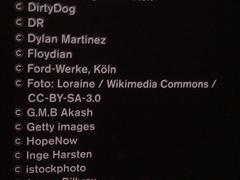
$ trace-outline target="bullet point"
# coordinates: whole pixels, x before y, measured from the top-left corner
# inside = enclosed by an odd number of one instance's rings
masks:
[[[20,152],[16,152],[14,153],[14,157],[17,161],[18,160],[22,159],[22,153]]]
[[[23,72],[24,68],[22,64],[16,64],[14,68],[15,72],[19,73]]]
[[[15,5],[15,9],[18,11],[23,11],[24,10],[24,6],[23,2],[17,2]]]
[[[21,117],[23,114],[23,110],[19,108],[16,108],[14,112],[15,116],[17,117]]]
[[[15,51],[15,55],[18,59],[19,58],[23,57],[24,53],[22,49],[16,49]]]
[[[22,138],[18,138],[20,137],[16,138],[15,137],[14,144],[17,146],[21,146],[22,144]]]
[[[21,174],[22,173],[22,169],[20,165],[19,167],[18,165],[14,167],[14,173],[17,174]]]
[[[14,126],[15,131],[19,131],[17,132],[22,131],[23,127],[21,123],[16,123]]]
[[[15,80],[15,83],[14,83],[17,88],[19,88],[23,87],[23,81],[20,79]]]
[[[23,34],[19,33],[15,35],[15,41],[17,42],[21,42],[25,39],[24,38]]]
[[[17,27],[22,27],[24,25],[24,21],[23,18],[16,18],[15,23]]]

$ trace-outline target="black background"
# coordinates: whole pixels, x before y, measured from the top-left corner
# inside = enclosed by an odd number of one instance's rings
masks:
[[[99,179],[108,180],[132,179],[137,180],[214,179],[222,179],[235,180],[239,179],[239,120],[239,65],[238,4],[227,1],[223,2],[213,1],[174,1],[141,2],[133,1],[111,2],[102,1],[92,2],[91,1],[62,1],[68,4],[74,4],[78,6],[78,12],[77,16],[52,15],[52,16],[14,12],[14,1],[2,2],[1,9],[3,21],[1,27],[1,132],[1,166],[0,175],[1,179],[15,179],[12,170],[16,162],[13,161],[13,152],[17,149],[13,144],[13,138],[19,135],[13,131],[13,125],[17,120],[13,115],[14,108],[18,106],[25,108],[30,106],[26,100],[26,94],[31,91],[43,92],[48,90],[39,90],[15,89],[13,83],[15,78],[25,79],[29,77],[53,79],[55,75],[16,74],[13,68],[15,63],[21,62],[25,64],[30,60],[24,59],[19,60],[14,57],[14,49],[20,46],[26,48],[35,46],[26,43],[20,44],[14,42],[14,34],[18,32],[31,32],[51,34],[60,34],[64,33],[106,35],[109,43],[106,47],[50,45],[42,45],[37,47],[48,49],[60,48],[65,50],[73,49],[75,57],[70,64],[111,64],[117,66],[119,73],[114,76],[105,76],[105,78],[116,78],[136,80],[152,79],[158,81],[162,79],[212,81],[217,79],[217,86],[213,89],[161,89],[149,90],[126,89],[116,90],[103,89],[95,91],[102,93],[104,98],[102,103],[96,106],[97,115],[95,121],[99,130],[95,134],[83,137],[83,144],[94,149],[97,154],[97,158],[93,160],[89,166],[93,171],[91,176]],[[45,17],[47,21],[45,29],[15,28],[14,19],[19,16],[25,17]],[[80,78],[75,76],[61,76],[61,78],[71,80]],[[40,59],[32,62],[45,64]],[[65,135],[71,137],[78,135],[69,133]],[[50,107],[54,105],[46,104],[41,106]],[[54,175],[51,179],[60,179]],[[92,75],[93,79],[101,79]],[[23,131],[21,136],[27,135]],[[65,106],[77,106],[68,104]],[[44,175],[41,179],[47,179]]]

